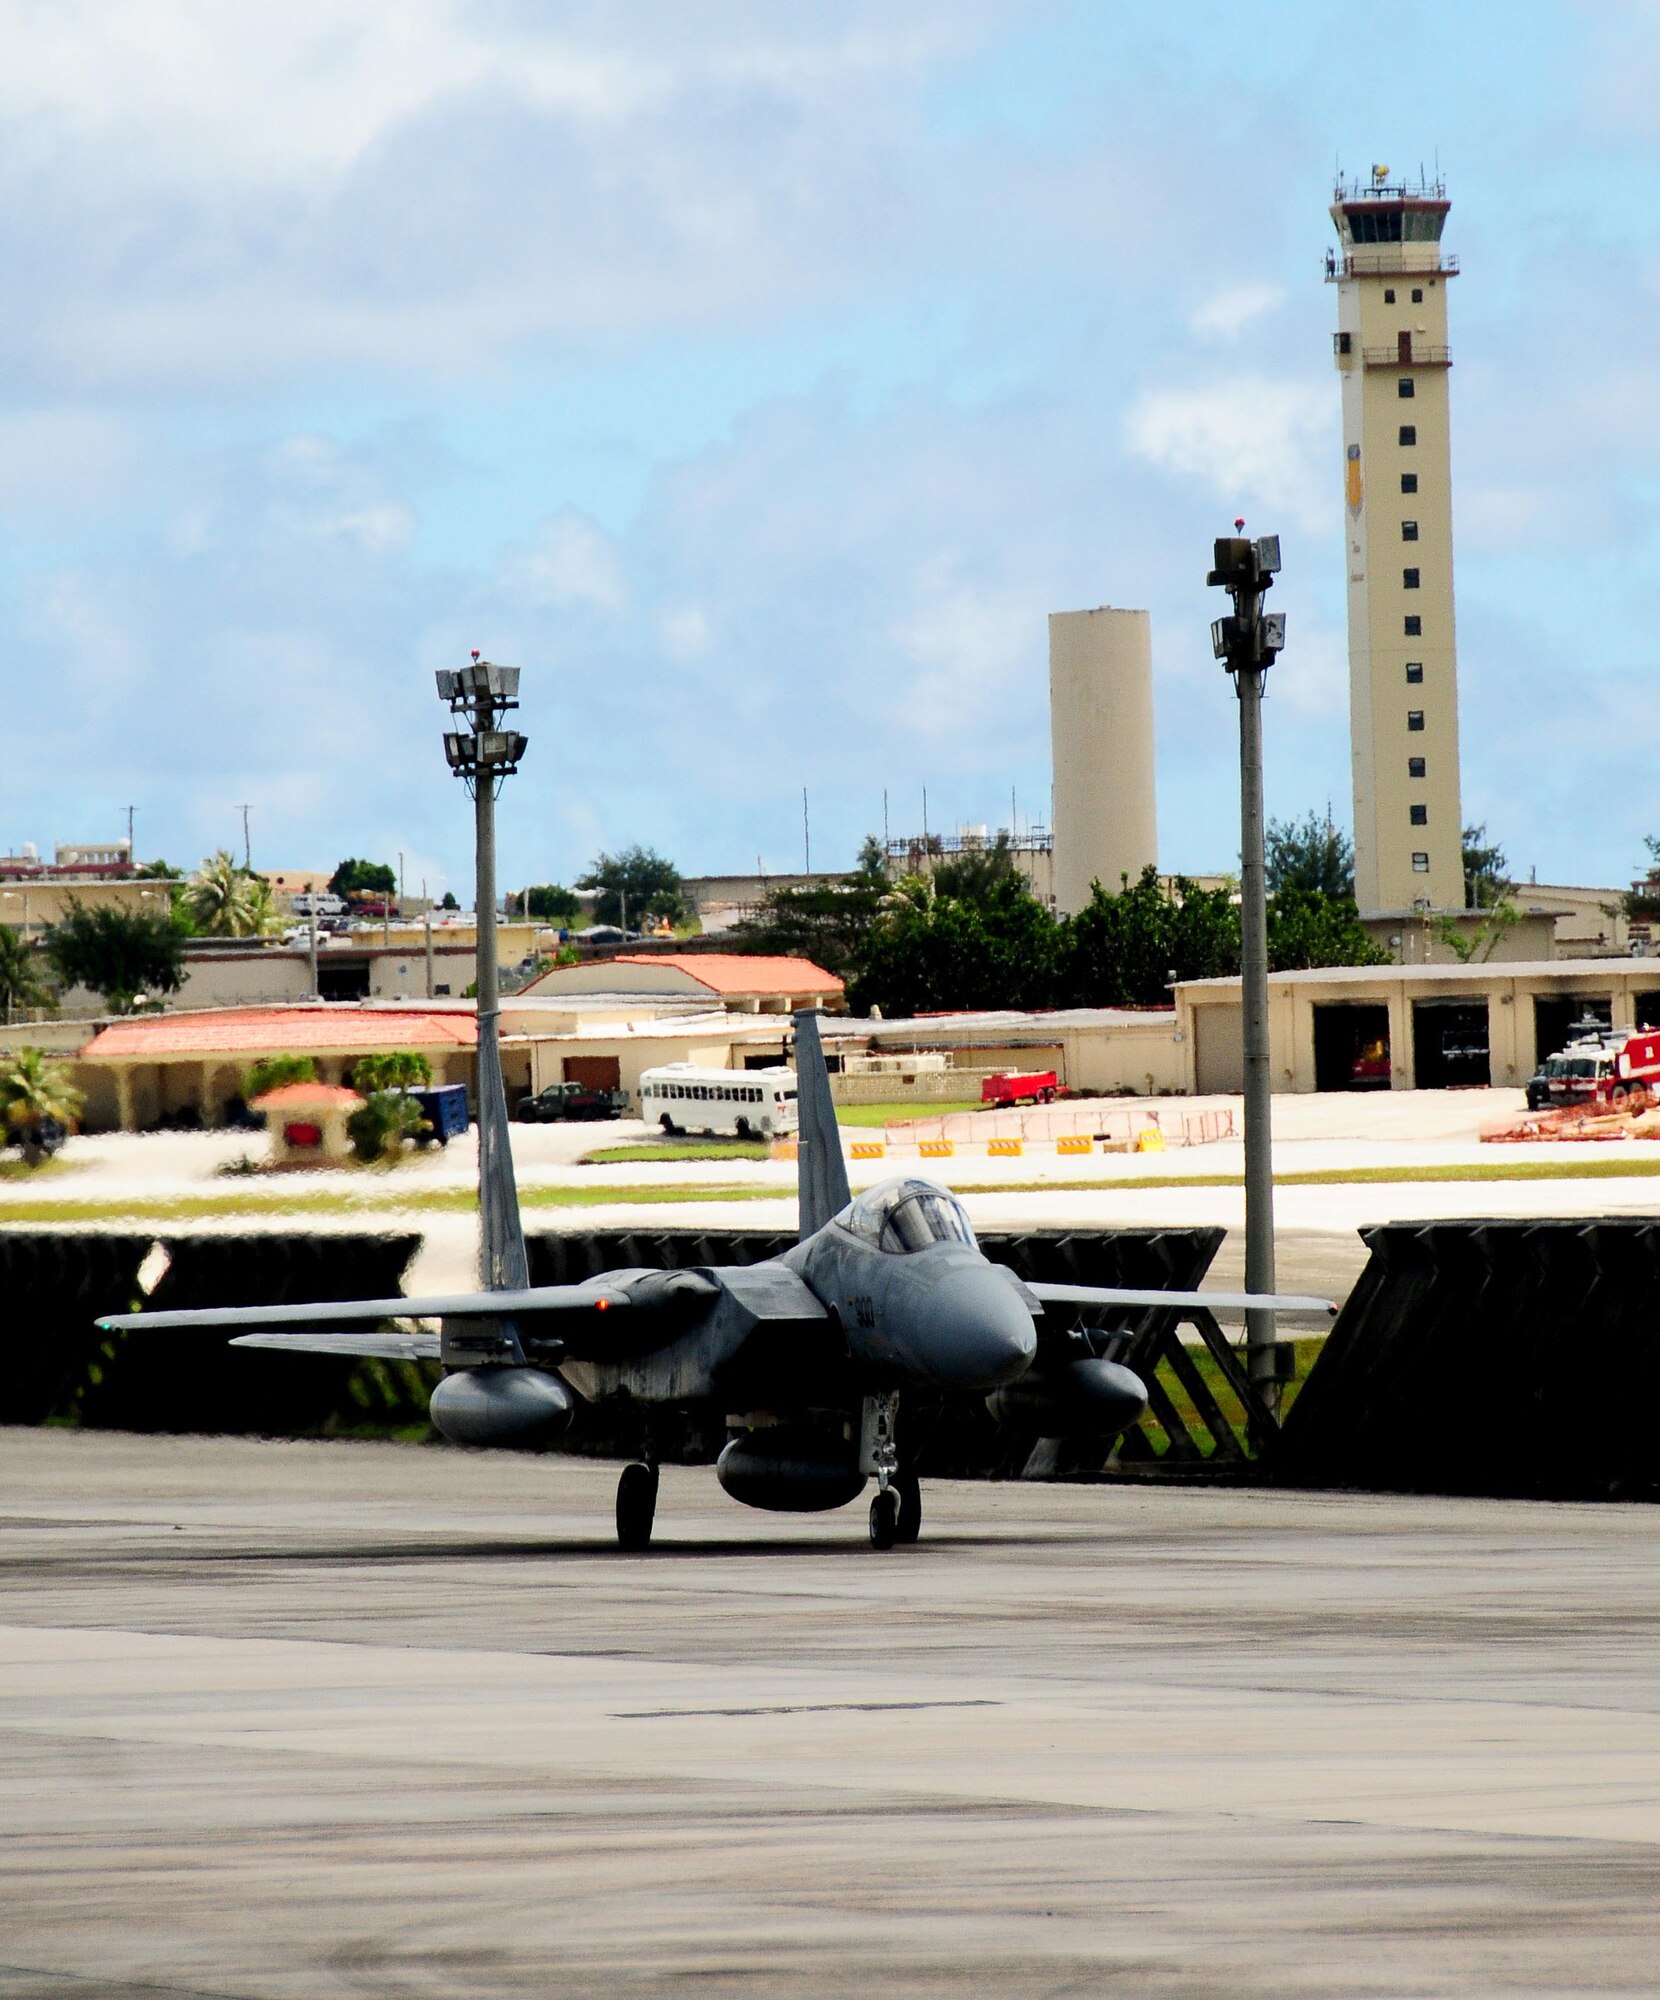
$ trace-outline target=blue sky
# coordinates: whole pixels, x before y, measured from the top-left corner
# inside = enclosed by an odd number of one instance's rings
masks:
[[[571,879],[600,847],[647,841],[692,873],[801,865],[801,787],[810,793],[815,864],[846,865],[888,801],[893,832],[965,822],[1047,817],[1046,611],[1104,602],[1153,612],[1162,862],[1197,871],[1234,864],[1234,712],[1208,645],[1207,546],[1236,514],[1284,537],[1290,637],[1268,711],[1269,811],[1349,810],[1337,389],[1321,263],[1333,166],[1441,164],[1452,193],[1455,508],[1466,805],[1540,881],[1625,881],[1660,822],[1653,775],[1660,378],[1652,347],[1660,273],[1660,7],[1648,1],[1396,7],[1367,23],[1325,6],[890,4],[553,5],[293,0],[280,9],[209,8],[197,0],[0,0],[0,252],[11,280],[0,326],[0,655],[8,729],[0,845],[112,836],[136,803],[140,850],[189,865],[251,823],[258,866],[405,854],[409,878],[467,891],[466,800],[443,767],[431,673],[477,648],[522,667],[530,757],[503,806],[503,879]]]

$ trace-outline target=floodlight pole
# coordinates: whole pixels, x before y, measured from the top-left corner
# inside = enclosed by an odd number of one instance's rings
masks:
[[[1284,616],[1262,614],[1263,597],[1280,566],[1279,537],[1237,538],[1217,538],[1208,583],[1229,590],[1234,613],[1212,624],[1213,647],[1233,681],[1240,715],[1241,825],[1241,941],[1246,1289],[1270,1294],[1275,1288],[1271,1110],[1271,1080],[1261,708],[1266,672],[1284,643]],[[1283,1362],[1271,1309],[1253,1309],[1246,1313],[1247,1368],[1252,1381],[1270,1410],[1277,1409]]]
[[[485,1290],[524,1289],[529,1283],[528,1265],[517,1219],[517,1196],[499,1048],[499,979],[496,925],[495,797],[500,783],[516,769],[527,743],[522,734],[499,727],[504,716],[518,707],[519,669],[494,666],[474,655],[471,667],[437,674],[438,693],[471,730],[445,733],[445,749],[451,768],[466,782],[475,802],[476,893],[475,906],[477,1022],[477,1118],[479,1141],[480,1275]]]

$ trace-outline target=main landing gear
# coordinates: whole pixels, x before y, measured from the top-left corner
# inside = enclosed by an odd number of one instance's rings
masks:
[[[637,1552],[649,1547],[652,1535],[659,1480],[658,1468],[655,1464],[632,1463],[624,1467],[619,1479],[616,1498],[616,1529],[619,1546],[626,1551]]]
[[[914,1544],[918,1540],[922,1518],[921,1484],[914,1474],[898,1474],[873,1497],[869,1517],[869,1532],[872,1548],[884,1551],[898,1545]]]

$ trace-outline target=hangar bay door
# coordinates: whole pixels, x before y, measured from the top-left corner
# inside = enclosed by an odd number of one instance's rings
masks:
[[[1242,1012],[1238,1005],[1209,1005],[1195,1007],[1192,1014],[1195,1043],[1195,1083],[1198,1094],[1237,1094],[1243,1091]]]
[[[1489,1029],[1487,1001],[1421,1000],[1413,1002],[1416,1088],[1486,1087],[1490,1082]]]
[[[1312,1009],[1316,1088],[1320,1092],[1390,1088],[1392,1080],[1388,1005],[1381,1003],[1316,1003]]]

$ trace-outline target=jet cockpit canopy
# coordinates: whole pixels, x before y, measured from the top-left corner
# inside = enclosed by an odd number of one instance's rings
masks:
[[[926,1180],[902,1178],[882,1182],[861,1193],[836,1219],[851,1233],[886,1253],[907,1254],[925,1249],[938,1242],[956,1242],[972,1246],[976,1241],[965,1211],[953,1195]]]

